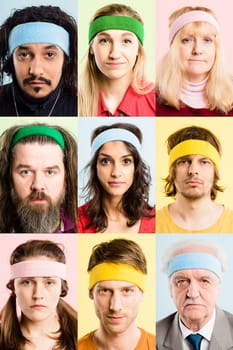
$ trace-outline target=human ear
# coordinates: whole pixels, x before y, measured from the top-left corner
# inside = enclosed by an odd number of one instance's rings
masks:
[[[94,299],[93,295],[93,291],[91,289],[89,292],[89,298],[93,300]]]

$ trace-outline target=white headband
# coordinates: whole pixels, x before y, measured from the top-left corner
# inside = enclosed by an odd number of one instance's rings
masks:
[[[58,277],[64,280],[66,279],[66,265],[62,263],[56,261],[46,260],[27,260],[12,265],[10,266],[11,270],[11,279],[27,277]]]
[[[170,29],[169,36],[169,40],[170,46],[177,32],[185,26],[183,25],[194,22],[207,22],[214,26],[219,33],[219,25],[215,18],[209,13],[208,13],[204,11],[197,10],[196,10],[184,13],[180,16],[171,24]]]

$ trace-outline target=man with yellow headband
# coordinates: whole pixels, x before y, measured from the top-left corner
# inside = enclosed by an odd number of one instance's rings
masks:
[[[187,233],[191,232],[198,233],[211,233],[226,233],[233,232],[233,211],[219,204],[214,201],[218,191],[222,192],[223,188],[218,184],[219,176],[219,162],[221,154],[221,146],[219,141],[213,133],[203,127],[192,126],[180,129],[169,136],[167,141],[168,145],[169,161],[169,174],[166,178],[165,191],[166,196],[175,198],[175,202],[157,211],[157,232],[164,233]]]
[[[13,126],[4,131],[0,138],[0,169],[0,233],[72,233],[77,232],[76,226],[77,198],[77,144],[73,136],[67,131],[59,126],[53,126],[40,123]]]
[[[162,350],[228,350],[233,348],[233,314],[223,310],[216,306],[216,301],[219,293],[222,275],[225,270],[226,258],[225,250],[219,245],[210,240],[188,239],[190,240],[177,241],[165,251],[162,257],[163,264],[162,270],[168,274],[170,289],[170,294],[178,311],[158,321],[156,328],[157,339],[156,350]]]
[[[133,241],[125,239],[114,239],[110,241],[101,243],[93,248],[92,254],[89,260],[88,268],[89,276],[89,296],[94,302],[96,314],[100,321],[98,329],[82,337],[78,342],[78,350],[84,350],[120,349],[123,350],[155,350],[155,336],[136,326],[136,322],[139,306],[143,298],[144,286],[144,277],[147,272],[146,259],[140,247]]]
[[[77,116],[77,27],[75,19],[73,18],[56,6],[31,6],[17,10],[9,17],[5,21],[0,28],[0,36],[1,40],[0,49],[0,116]],[[6,78],[7,75],[10,79],[10,83]]]

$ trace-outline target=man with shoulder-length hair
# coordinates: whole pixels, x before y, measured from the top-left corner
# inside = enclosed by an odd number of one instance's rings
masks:
[[[222,192],[223,188],[218,184],[219,178],[219,163],[221,155],[221,146],[219,140],[210,130],[197,126],[191,126],[180,129],[169,136],[167,141],[167,145],[169,157],[169,174],[165,180],[165,194],[169,197],[173,197],[175,202],[157,211],[157,232],[166,233],[193,233],[204,232],[208,233],[213,232],[233,232],[233,211],[216,202],[215,201],[218,191]]]
[[[55,232],[64,233],[70,233],[77,232],[76,226],[77,198],[77,144],[73,136],[67,131],[59,126],[53,126],[40,123],[9,127],[0,137],[0,225],[0,233],[51,233]]]
[[[77,116],[77,27],[75,19],[56,6],[32,6],[17,10],[9,17],[5,21],[0,28],[0,116]],[[9,76],[11,83],[3,85],[5,77]]]
[[[86,350],[118,349],[125,350],[155,350],[155,336],[142,329],[137,327],[136,322],[140,304],[143,298],[144,290],[144,278],[147,273],[147,265],[145,256],[140,246],[132,240],[118,238],[110,241],[103,242],[93,247],[88,266],[89,280],[89,296],[94,302],[95,310],[96,314],[99,319],[99,326],[97,330],[93,331],[78,340],[78,350]]]

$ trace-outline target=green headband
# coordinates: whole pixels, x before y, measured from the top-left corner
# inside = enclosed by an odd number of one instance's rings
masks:
[[[137,37],[142,45],[143,45],[144,37],[144,29],[142,23],[141,23],[136,19],[132,17],[124,16],[101,16],[96,19],[90,24],[89,28],[88,39],[90,44],[91,41],[96,35],[98,33],[105,30],[116,29],[129,31],[134,33]]]
[[[29,125],[31,126],[27,126],[23,127],[16,132],[12,138],[11,147],[13,147],[22,139],[26,138],[26,137],[35,135],[47,136],[55,140],[60,146],[64,151],[65,145],[65,141],[63,136],[61,132],[51,127],[40,125]]]

